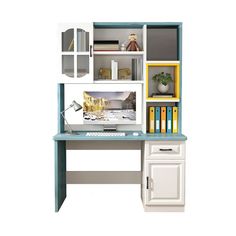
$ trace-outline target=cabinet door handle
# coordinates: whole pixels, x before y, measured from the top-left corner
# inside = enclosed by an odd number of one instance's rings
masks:
[[[161,148],[158,150],[163,151],[172,151],[174,149],[170,148]]]
[[[146,177],[146,189],[149,189],[149,177]]]
[[[90,45],[90,57],[92,57],[92,45]]]

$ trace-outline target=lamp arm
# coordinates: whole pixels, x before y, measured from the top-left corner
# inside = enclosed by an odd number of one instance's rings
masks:
[[[72,129],[70,125],[64,115],[65,111],[66,111],[72,107],[74,106],[72,105],[71,105],[63,111],[61,113],[62,116],[68,126],[69,130],[69,133],[72,133]]]

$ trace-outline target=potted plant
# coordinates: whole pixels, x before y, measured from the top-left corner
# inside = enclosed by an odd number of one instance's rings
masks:
[[[169,88],[169,83],[174,80],[172,80],[172,77],[170,73],[166,73],[163,72],[156,74],[152,77],[153,81],[158,81],[158,89],[160,93],[164,93],[168,92]]]

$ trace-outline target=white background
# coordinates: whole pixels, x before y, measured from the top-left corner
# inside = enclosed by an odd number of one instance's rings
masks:
[[[235,60],[236,56],[235,12],[234,1],[205,1],[157,1],[77,1],[23,1],[13,1],[9,0],[0,2],[0,74],[1,84],[0,97],[1,109],[0,200],[0,235],[123,235],[225,235],[235,235],[236,187],[235,91]],[[54,154],[52,136],[57,132],[56,115],[57,106],[56,95],[56,74],[58,66],[57,37],[57,23],[62,22],[86,22],[90,21],[183,21],[183,133],[188,136],[187,146],[186,187],[186,209],[184,213],[144,213],[139,195],[140,191],[138,186],[107,185],[95,186],[69,186],[67,198],[59,214],[54,213]]]

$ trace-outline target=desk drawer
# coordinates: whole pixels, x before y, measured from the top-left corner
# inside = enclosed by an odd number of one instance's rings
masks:
[[[145,153],[146,159],[184,159],[185,153],[185,144],[184,142],[174,141],[151,141],[149,142],[145,142]]]

